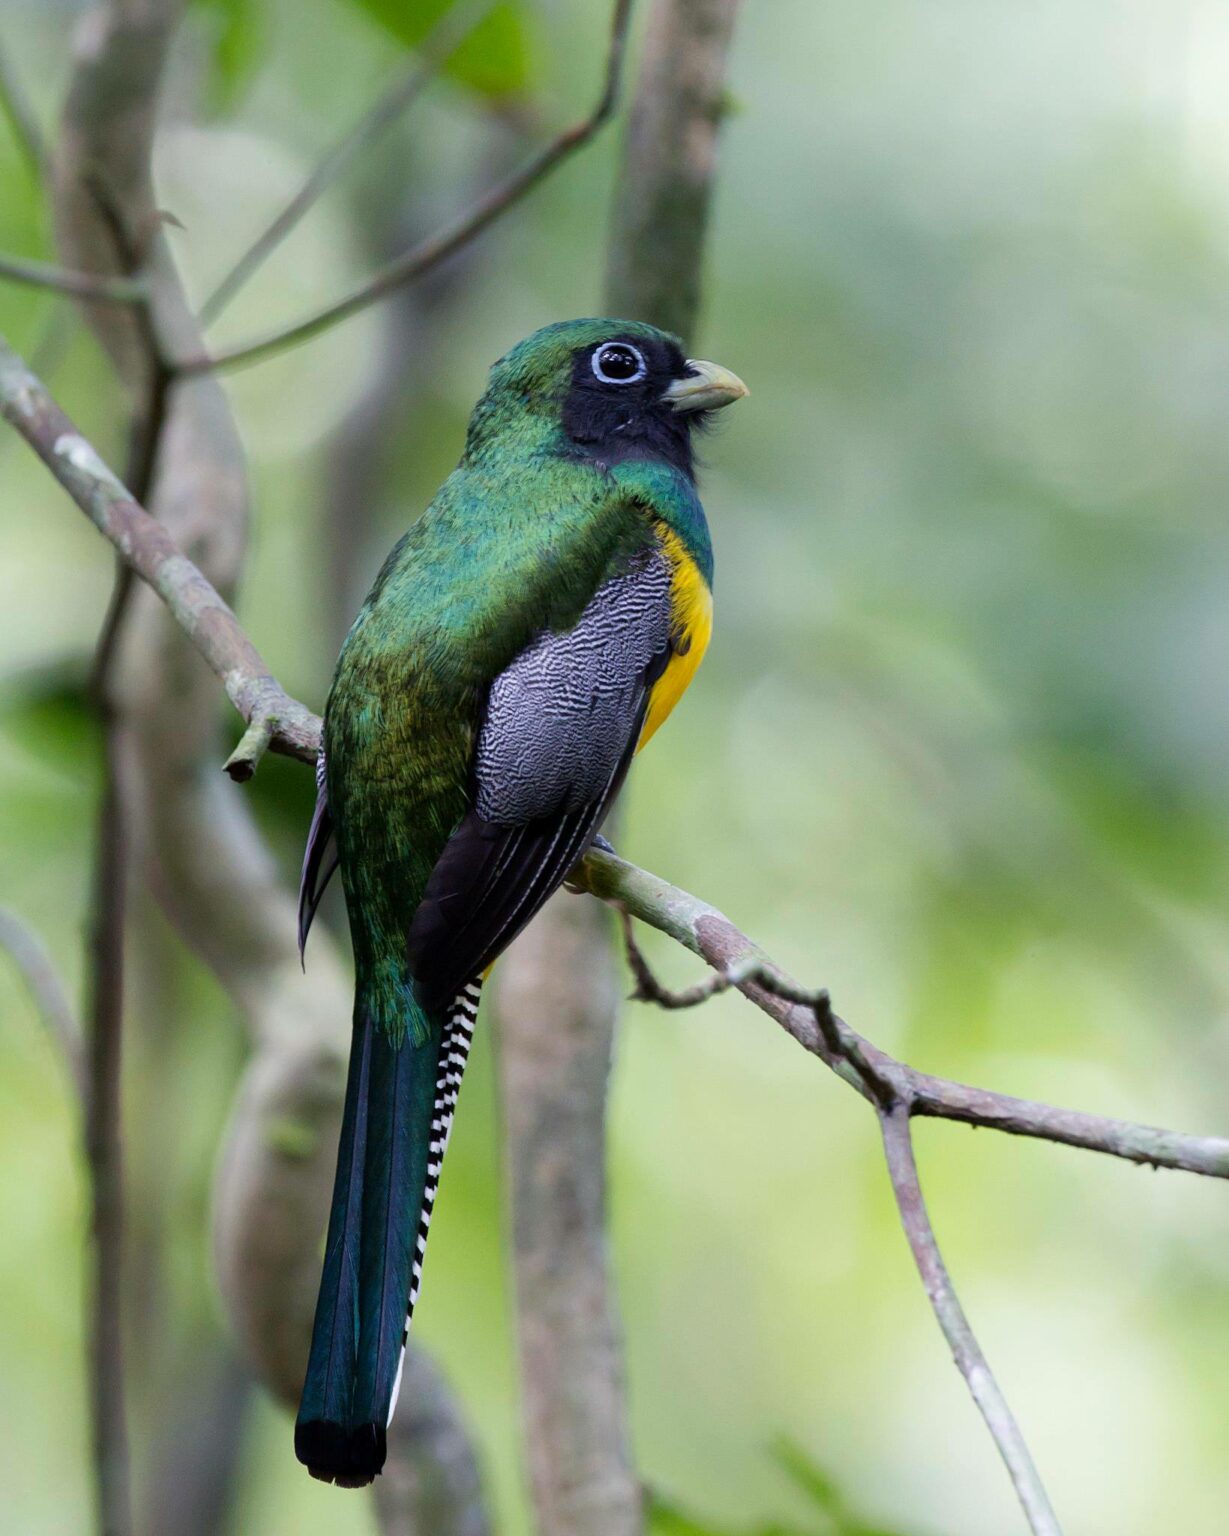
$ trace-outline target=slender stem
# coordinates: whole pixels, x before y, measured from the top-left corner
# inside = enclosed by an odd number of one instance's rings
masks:
[[[146,289],[142,279],[130,277],[110,277],[65,269],[50,264],[8,256],[0,256],[0,279],[43,288],[89,301],[127,305],[142,305],[146,299]]]
[[[113,542],[129,565],[161,596],[175,619],[215,672],[243,719],[269,721],[272,749],[315,765],[320,743],[320,719],[280,687],[224,600],[157,522],[136,505],[18,357],[0,338],[0,411],[44,460],[81,510]],[[927,1074],[896,1063],[907,1079],[915,1114],[951,1120],[1091,1150],[1146,1165],[1229,1179],[1229,1138],[1193,1135],[1022,1099]],[[609,853],[591,850],[572,875],[572,883],[657,928],[720,970],[751,954],[763,956],[757,945],[710,904]],[[834,1060],[810,1008],[774,995],[749,974],[734,984],[796,1040],[862,1092],[862,1078],[847,1059]],[[858,1035],[860,1047],[878,1068],[892,1059]]]
[[[123,1005],[123,938],[127,868],[127,811],[120,734],[110,721],[104,731],[104,790],[99,812],[90,931],[90,982],[86,1112],[86,1151],[91,1183],[92,1283],[89,1300],[89,1374],[98,1521],[101,1536],[129,1536],[131,1520],[122,1336],[123,1296],[122,1253],[123,1223],[123,1174],[121,1132],[121,1080]]]
[[[124,481],[135,501],[144,505],[150,501],[168,410],[173,377],[166,360],[152,304],[143,304],[135,314],[146,357],[145,397],[141,406],[134,412],[130,426]],[[117,554],[115,582],[95,652],[91,691],[99,701],[105,698],[123,624],[136,582],[132,567]],[[122,265],[133,275],[144,269],[146,253],[128,231],[122,213],[105,190],[96,189],[95,195]]]
[[[14,136],[35,180],[41,182],[46,179],[47,165],[46,145],[38,123],[15,68],[2,45],[0,45],[0,109],[10,122]]]
[[[607,852],[592,849],[571,874],[569,882],[655,927],[707,961],[797,1041],[868,1098],[876,1097],[864,1066],[913,1114],[949,1119],[1092,1150],[1143,1164],[1229,1179],[1229,1139],[1194,1136],[1006,1096],[922,1073],[893,1060],[831,1013],[832,1030],[825,1029],[813,992],[799,987],[714,907]],[[52,469],[78,505],[114,543],[129,564],[160,593],[176,621],[210,663],[245,720],[261,717],[271,722],[273,746],[314,763],[321,730],[318,718],[283,692],[216,591],[161,527],[130,498],[16,355],[0,339],[0,410]],[[898,1109],[884,1110],[885,1141],[899,1162]]]
[[[889,1174],[903,1227],[928,1298],[959,1369],[1001,1455],[1034,1536],[1061,1536],[1060,1527],[1025,1441],[962,1308],[935,1238],[920,1186],[912,1144],[909,1105],[902,1101],[890,1109],[881,1111],[879,1116]]]
[[[116,547],[124,561],[163,598],[178,623],[222,682],[227,695],[246,721],[264,715],[279,722],[272,745],[279,751],[315,763],[320,733],[319,718],[282,691],[223,598],[181,551],[168,532],[137,503],[23,362],[0,336],[0,413],[18,430],[94,524]]]
[[[90,1361],[97,1492],[102,1536],[126,1536],[131,1527],[122,1336],[123,1300],[123,1192],[121,1076],[124,1003],[123,954],[126,913],[128,791],[125,782],[126,739],[122,715],[113,693],[113,673],[119,642],[135,583],[132,568],[118,556],[113,591],[96,646],[91,690],[102,726],[104,787],[96,838],[94,916],[90,957],[92,1008],[87,1106],[87,1150],[93,1192],[95,1276]],[[147,393],[130,426],[128,481],[141,501],[149,497],[165,420],[170,378],[163,364],[152,310],[144,305],[138,313],[147,356]],[[141,254],[130,247],[118,210],[108,208],[107,217],[124,266],[136,268]]]
[[[248,531],[243,456],[220,386],[204,379],[174,390],[154,503],[162,521],[148,519],[29,377],[0,354],[6,406],[43,455],[59,456],[62,476],[80,475],[79,493],[126,563],[163,591],[177,591],[170,622],[156,604],[134,605],[124,635],[122,703],[134,778],[139,781],[143,864],[165,910],[234,1000],[251,1035],[253,1055],[237,1097],[217,1187],[214,1224],[220,1288],[251,1368],[279,1398],[294,1400],[300,1388],[319,1266],[320,1233],[335,1161],[350,1002],[345,966],[319,933],[309,980],[298,968],[292,904],[242,796],[208,768],[217,750],[216,687],[190,652],[186,629],[249,718],[277,714],[283,750],[315,750],[320,722],[274,684],[220,596],[238,581]],[[113,256],[105,234],[146,233],[153,323],[181,351],[200,349],[200,337],[160,229],[149,171],[161,71],[183,12],[182,0],[108,0],[92,9],[78,42],[57,152],[56,213],[66,260],[86,269]],[[441,1387],[433,1397],[434,1439],[394,1426],[389,1445],[389,1476],[403,1470],[400,1510],[381,1528],[443,1532],[441,1492],[432,1462],[450,1443],[455,1462],[468,1451],[468,1437],[449,1395]],[[135,398],[144,401],[158,349],[142,317],[91,306],[84,315]],[[130,474],[153,481],[156,423],[131,455]],[[192,543],[208,577],[183,557],[177,541]],[[451,1482],[471,1510],[477,1498],[456,1475]],[[478,1536],[483,1527],[471,1517],[456,1536]],[[188,1454],[200,1472],[203,1452],[194,1444]]]
[[[177,375],[192,375],[251,364],[306,341],[366,308],[405,283],[419,279],[471,241],[534,188],[559,165],[586,144],[613,115],[620,83],[632,0],[615,0],[610,41],[601,93],[593,110],[584,118],[559,134],[524,166],[478,200],[468,212],[443,231],[427,239],[395,259],[350,294],[298,322],[252,342],[210,355],[180,357],[173,363]]]
[[[646,320],[689,341],[698,318],[709,212],[715,189],[719,135],[726,112],[727,60],[740,0],[655,0],[649,11],[640,58],[639,81],[629,120],[626,149],[615,202],[616,237],[610,243],[607,279],[607,313]]]
[[[496,0],[465,0],[448,9],[421,46],[417,60],[384,91],[373,105],[328,148],[294,195],[247,250],[236,261],[201,307],[199,318],[202,325],[209,326],[324,194],[418,97],[492,7]]]
[[[36,933],[8,909],[0,908],[0,949],[7,951],[24,980],[43,1021],[61,1053],[81,1102],[85,1099],[85,1067],[81,1028],[50,955]]]
[[[866,1097],[872,1096],[850,1053],[855,1046],[875,1073],[891,1082],[898,1096],[908,1096],[914,1115],[946,1119],[1094,1151],[1140,1164],[1229,1180],[1229,1138],[1197,1136],[1017,1098],[927,1074],[899,1062],[874,1046],[834,1014],[843,1042],[839,1053],[832,1052],[819,1026],[812,1004],[790,1001],[783,985],[797,987],[776,965],[774,990],[764,984],[757,963],[772,965],[760,947],[710,904],[607,852],[591,850],[569,876],[573,887],[590,893],[666,934],[719,970],[734,972],[734,986],[805,1048]]]

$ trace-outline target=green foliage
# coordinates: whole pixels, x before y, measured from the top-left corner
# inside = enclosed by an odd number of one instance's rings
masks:
[[[210,103],[215,111],[223,112],[233,105],[256,72],[265,54],[266,32],[260,0],[195,0],[196,6],[206,17],[210,47],[210,68],[208,82]]]
[[[442,67],[442,75],[482,95],[497,99],[525,94],[530,82],[532,59],[526,6],[507,0],[487,14]],[[204,22],[209,52],[208,98],[212,109],[221,114],[232,108],[267,57],[270,29],[265,0],[193,0],[194,7]],[[356,10],[363,13],[408,50],[419,46],[457,0],[426,0],[411,5],[404,0],[345,0]]]
[[[813,1507],[811,1515],[801,1525],[776,1521],[737,1529],[697,1519],[656,1492],[650,1496],[650,1536],[906,1536],[905,1532],[865,1522],[850,1510],[832,1477],[793,1442],[783,1441],[777,1446],[776,1459],[800,1492]]]
[[[50,667],[3,681],[0,691],[0,727],[36,759],[42,774],[78,781],[87,773],[92,780],[97,744],[97,728],[86,698],[86,681],[82,667]]]
[[[783,1439],[776,1449],[776,1459],[797,1487],[813,1504],[821,1519],[818,1531],[823,1536],[907,1536],[904,1532],[866,1523],[851,1511],[831,1476],[793,1442]]]
[[[479,93],[496,98],[518,95],[527,90],[530,74],[530,53],[526,7],[509,1],[493,8],[449,60],[442,73]],[[417,47],[456,0],[425,0],[411,5],[402,0],[350,0],[351,4],[368,15],[407,48]]]

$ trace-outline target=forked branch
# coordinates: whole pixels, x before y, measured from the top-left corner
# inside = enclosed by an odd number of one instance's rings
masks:
[[[826,992],[802,988],[714,907],[604,850],[592,849],[571,874],[570,883],[661,931],[709,963],[716,975],[681,994],[669,993],[654,980],[633,941],[631,950],[639,994],[669,1006],[691,1006],[733,986],[874,1105],[881,1121],[889,1168],[907,1236],[948,1341],[1003,1454],[1035,1536],[1056,1536],[1059,1528],[1028,1455],[955,1298],[921,1199],[908,1129],[912,1116],[941,1118],[1091,1150],[1130,1161],[1229,1179],[1229,1138],[1196,1136],[1015,1098],[919,1072],[879,1050],[833,1013]],[[154,588],[213,669],[250,728],[232,762],[250,774],[266,746],[312,762],[320,740],[320,720],[278,685],[228,606],[158,524],[132,499],[13,351],[0,339],[0,412],[24,436],[86,515],[109,538],[134,571]]]
[[[1022,1434],[959,1301],[935,1237],[920,1186],[912,1144],[910,1103],[905,1098],[889,1109],[881,1109],[879,1117],[888,1170],[903,1227],[928,1298],[957,1365],[1006,1465],[1019,1501],[1034,1536],[1061,1536],[1060,1526]]]
[[[240,290],[309,212],[323,194],[398,117],[406,112],[446,62],[492,8],[496,0],[462,0],[445,13],[422,44],[415,62],[386,89],[369,109],[332,144],[308,174],[301,186],[247,250],[238,258],[202,306],[199,317],[201,325],[211,325]]]
[[[603,81],[596,104],[586,116],[557,135],[527,163],[487,193],[450,226],[401,254],[351,293],[295,323],[249,343],[223,351],[176,359],[175,372],[181,376],[229,369],[256,362],[308,340],[366,308],[404,284],[421,278],[470,242],[594,137],[614,113],[622,76],[632,0],[615,0]]]

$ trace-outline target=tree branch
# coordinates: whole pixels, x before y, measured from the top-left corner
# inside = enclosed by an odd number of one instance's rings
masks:
[[[247,500],[241,448],[223,391],[212,378],[179,381],[168,398],[163,450],[150,465],[157,522],[125,491],[12,356],[0,347],[0,399],[123,558],[163,599],[162,607],[139,589],[120,643],[116,680],[125,719],[131,725],[142,806],[143,865],[163,908],[233,998],[252,1041],[215,1187],[215,1240],[219,1281],[233,1327],[263,1383],[284,1402],[296,1399],[301,1383],[319,1272],[319,1243],[335,1162],[351,1001],[346,968],[324,932],[318,934],[310,981],[298,964],[292,901],[241,794],[208,767],[218,751],[214,683],[192,654],[189,636],[257,732],[230,766],[236,777],[251,772],[266,737],[281,750],[314,760],[320,722],[274,682],[222,596],[235,588],[247,546]],[[107,0],[83,20],[56,159],[56,215],[62,245],[74,266],[117,265],[98,196],[98,176],[125,229],[148,231],[152,329],[131,313],[92,306],[86,313],[133,397],[143,402],[159,361],[158,338],[182,355],[201,343],[158,219],[150,168],[158,80],[182,10],[182,0]],[[465,1425],[442,1384],[433,1396],[433,1437],[417,1419],[393,1428],[388,1466],[412,1471],[400,1527],[410,1529],[441,1484],[429,1462],[447,1441],[455,1461],[473,1460]],[[203,570],[183,555],[190,547]]]
[[[361,152],[370,147],[417,98],[495,4],[495,0],[462,0],[447,10],[422,44],[414,63],[377,99],[373,106],[331,145],[293,196],[250,247],[237,260],[202,306],[199,316],[202,326],[209,326],[328,189],[349,169]]]
[[[15,138],[36,182],[45,180],[47,166],[46,146],[35,115],[10,58],[4,48],[0,44],[0,109],[9,120]]]
[[[294,324],[252,342],[212,354],[181,355],[175,360],[174,371],[182,377],[251,364],[305,341],[366,308],[405,283],[420,278],[471,241],[588,142],[612,116],[618,95],[632,0],[615,0],[610,39],[602,87],[597,103],[588,115],[559,134],[523,167],[477,201],[469,211],[448,228],[407,251],[350,294]]]
[[[1001,1455],[1034,1536],[1061,1536],[1059,1524],[1022,1435],[959,1301],[936,1241],[922,1193],[913,1152],[909,1102],[903,1099],[892,1108],[882,1110],[879,1116],[887,1165],[903,1227],[928,1298],[957,1365]]]
[[[0,413],[18,430],[81,509],[115,547],[126,564],[162,598],[178,624],[210,666],[244,720],[257,726],[226,766],[234,779],[250,778],[265,747],[313,763],[319,747],[319,719],[284,692],[218,592],[180,550],[166,529],[137,503],[4,339],[0,336]]]
[[[561,895],[554,898],[501,960],[496,987],[522,1383],[526,1453],[541,1536],[636,1536],[644,1527],[643,1496],[631,1453],[618,1316],[606,1245],[605,1112],[619,1010],[615,945],[606,914]],[[708,28],[716,10],[733,17],[734,0],[655,0],[631,113],[651,126],[626,142],[611,240],[615,248],[603,311],[657,320],[684,334],[691,332],[705,229],[706,186],[677,222],[672,200],[691,138],[710,138],[712,113],[697,92],[673,113],[657,97],[672,97],[699,30]],[[655,267],[661,283],[685,296],[669,314],[654,313],[645,274]],[[656,226],[659,219],[680,234],[664,249]],[[644,217],[628,218],[628,208],[644,201]],[[719,71],[709,71],[711,90],[720,91]]]
[[[570,874],[571,888],[592,894],[663,933],[730,978],[728,982],[866,1098],[872,1096],[844,1044],[835,1052],[826,1041],[809,1002],[797,1000],[810,996],[775,965],[759,946],[713,906],[614,855],[592,848]],[[949,1120],[1094,1151],[1155,1168],[1168,1168],[1216,1178],[1229,1178],[1229,1138],[1185,1134],[1017,1098],[934,1076],[905,1065],[867,1041],[834,1014],[845,1039],[852,1042],[871,1067],[890,1082],[897,1097],[907,1097],[912,1115]]]
[[[730,987],[756,987],[775,1000],[810,1009],[829,1065],[851,1067],[857,1075],[857,1086],[877,1107],[889,1175],[905,1232],[929,1300],[958,1367],[1002,1457],[1034,1536],[1061,1536],[1058,1523],[1024,1439],[959,1302],[937,1244],[922,1195],[913,1153],[910,1119],[912,1104],[907,1069],[879,1053],[879,1061],[870,1063],[862,1040],[833,1014],[827,991],[807,992],[782,975],[747,944],[744,955],[701,982],[680,991],[668,990],[657,981],[636,943],[631,917],[621,908],[628,958],[637,987],[632,996],[672,1009],[695,1007]]]
[[[8,256],[0,256],[0,279],[46,289],[80,299],[103,303],[126,305],[142,305],[147,299],[146,285],[139,277],[111,277],[71,270],[44,263]]]
[[[114,720],[104,719],[103,796],[99,807],[89,936],[88,1087],[85,1103],[85,1145],[90,1177],[93,1276],[89,1300],[89,1376],[97,1509],[101,1536],[129,1536],[133,1526],[129,1477],[123,1333],[123,1234],[124,1204],[121,1099],[122,1042],[124,1006],[124,933],[129,860],[128,831],[131,797],[124,736]]]
[[[86,1090],[84,1048],[81,1027],[50,956],[37,934],[8,909],[0,908],[0,950],[7,951],[24,980],[39,1013],[60,1052],[72,1080],[78,1101],[84,1105]]]
[[[79,508],[100,528],[96,502],[116,493],[127,501],[128,537],[112,539],[134,570],[158,592],[178,624],[224,684],[228,696],[246,720],[252,697],[273,696],[285,702],[282,715],[272,715],[270,748],[314,765],[320,741],[321,720],[276,683],[228,605],[162,528],[130,499],[8,346],[0,338],[0,410],[51,468]],[[1140,1164],[1229,1179],[1229,1139],[1191,1135],[1018,1098],[946,1079],[895,1063],[907,1076],[914,1115],[945,1119],[1104,1153]],[[756,945],[710,904],[611,854],[592,848],[570,876],[574,886],[626,911],[672,938],[716,968],[726,970],[751,956],[771,966]],[[857,1072],[847,1061],[834,1061],[810,1010],[770,994],[750,971],[730,983],[772,1017],[800,1044],[863,1092]],[[83,467],[59,472],[56,452],[43,449],[48,409],[73,432]],[[872,1064],[891,1063],[892,1059],[858,1035],[861,1047]],[[152,544],[146,541],[147,522],[158,532]],[[208,624],[197,624],[197,611],[207,614]]]
[[[1229,1139],[1200,1137],[1007,1096],[916,1071],[879,1050],[832,1014],[835,1033],[825,1027],[821,994],[800,988],[716,908],[607,852],[592,849],[571,874],[571,884],[650,924],[706,961],[789,1034],[864,1096],[875,1099],[874,1078],[891,1089],[896,1103],[883,1115],[885,1142],[899,1199],[910,1205],[911,1243],[921,1234],[912,1187],[917,1175],[903,1159],[900,1121],[916,1115],[941,1118],[1091,1150],[1141,1164],[1229,1179]],[[0,410],[33,445],[85,513],[110,536],[134,569],[163,596],[169,610],[225,683],[233,702],[269,686],[287,703],[297,723],[292,737],[281,737],[279,725],[272,728],[273,745],[309,761],[319,738],[319,720],[276,685],[227,605],[170,538],[126,494],[12,351],[0,343]],[[256,960],[245,984],[268,991],[270,968]],[[1046,1507],[1039,1503],[1030,1514],[1036,1531],[1057,1530],[1042,1523]],[[61,425],[74,437],[73,452],[55,446]],[[308,1054],[303,1065],[317,1082],[321,1065]],[[209,615],[206,638],[197,625],[197,611]],[[112,520],[115,502],[124,502],[122,517]],[[295,1103],[303,1102],[303,1092],[287,1090]],[[299,1013],[285,1027],[302,1029]],[[938,1255],[926,1253],[926,1263],[933,1267]]]
[[[719,130],[725,114],[727,59],[740,0],[657,0],[650,11],[640,66],[640,80],[630,116],[624,163],[615,202],[615,237],[611,243],[607,279],[608,313],[645,320],[688,339],[695,331],[699,308],[704,249],[715,180]]]

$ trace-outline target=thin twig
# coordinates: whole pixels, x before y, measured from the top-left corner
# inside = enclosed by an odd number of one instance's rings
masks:
[[[730,988],[754,984],[778,998],[810,1008],[819,1031],[833,1057],[848,1060],[858,1072],[866,1092],[877,1104],[889,1171],[902,1222],[929,1299],[958,1366],[1002,1456],[1035,1536],[1062,1536],[1031,1456],[958,1300],[934,1237],[920,1188],[912,1149],[908,1076],[883,1057],[872,1065],[855,1034],[835,1018],[826,990],[807,992],[784,977],[752,951],[688,988],[676,992],[666,988],[654,976],[635,940],[632,917],[620,906],[627,955],[636,984],[633,996],[668,1009],[692,1008]]]
[[[104,728],[104,792],[99,811],[89,946],[90,964],[89,1033],[87,1059],[89,1088],[86,1100],[86,1151],[91,1183],[93,1272],[89,1312],[89,1363],[91,1414],[99,1524],[102,1536],[127,1536],[132,1527],[123,1367],[123,1277],[122,1273],[123,1179],[121,1132],[121,1081],[123,1002],[123,940],[127,870],[127,797],[123,771],[123,745],[113,721]]]
[[[894,1091],[894,1106],[885,1113],[885,1128],[902,1112],[953,1120],[1096,1151],[1138,1163],[1229,1179],[1229,1139],[1195,1136],[1010,1097],[918,1072],[878,1050],[831,1013],[835,1034],[827,1034],[815,1009],[816,993],[799,987],[714,907],[607,852],[593,849],[571,873],[569,883],[641,919],[700,956],[808,1050],[868,1098],[876,1097],[859,1060]],[[33,446],[80,507],[112,541],[136,571],[162,596],[173,616],[209,662],[244,719],[270,721],[271,746],[314,764],[320,736],[320,720],[279,687],[226,604],[160,525],[132,500],[16,355],[0,339],[0,411]]]
[[[369,148],[413,103],[494,5],[495,0],[467,0],[448,9],[422,44],[415,62],[394,81],[359,120],[352,124],[325,152],[298,190],[250,247],[241,255],[200,308],[199,319],[203,326],[211,325],[239,291],[300,222],[328,188],[350,168],[361,152]]]
[[[633,921],[626,909],[619,907],[626,954],[635,983],[632,999],[651,1002],[668,1010],[690,1009],[732,988],[759,987],[774,997],[810,1010],[830,1057],[848,1062],[861,1080],[868,1096],[882,1107],[891,1107],[901,1093],[895,1075],[897,1065],[881,1055],[877,1061],[870,1060],[859,1037],[834,1013],[827,988],[806,989],[791,981],[764,957],[751,951],[725,968],[715,969],[709,977],[682,990],[667,989],[654,975],[635,938]]]
[[[367,307],[405,283],[419,279],[463,247],[519,201],[559,165],[587,143],[612,116],[618,95],[633,0],[615,0],[610,41],[601,93],[593,110],[584,118],[559,134],[523,167],[478,200],[468,212],[449,227],[408,250],[350,294],[294,324],[255,341],[217,353],[176,359],[174,366],[178,375],[198,374],[251,364],[305,341]]]
[[[226,693],[246,722],[261,718],[277,722],[270,744],[274,750],[315,764],[320,738],[320,719],[280,687],[221,595],[184,554],[165,529],[139,505],[7,343],[0,336],[0,413],[19,431],[82,510],[117,549],[126,563],[157,592],[224,686]]]
[[[160,336],[153,304],[145,303],[136,308],[135,319],[146,357],[145,397],[142,406],[135,410],[131,421],[124,481],[135,501],[144,505],[150,500],[166,420],[173,378]],[[136,579],[131,566],[117,554],[115,582],[95,650],[90,692],[104,710],[111,670]],[[114,244],[120,263],[131,276],[140,276],[146,269],[150,245],[156,226],[152,226],[141,236],[134,235],[128,228],[122,209],[100,176],[91,177],[90,189]]]
[[[45,141],[32,108],[16,71],[2,44],[0,44],[0,109],[9,120],[14,136],[36,182],[46,181],[48,160]]]
[[[914,1115],[946,1119],[1094,1151],[1144,1165],[1229,1180],[1229,1138],[1196,1136],[1013,1097],[920,1072],[888,1056],[833,1014],[842,1032],[846,1032],[876,1072],[887,1076],[901,1097],[908,1098]],[[753,959],[770,963],[762,950],[715,907],[606,851],[591,849],[568,877],[572,888],[590,893],[658,929],[717,969],[734,973],[733,985],[808,1051],[822,1060],[849,1084],[869,1096],[861,1075],[850,1062],[847,1044],[834,1056],[817,1024],[811,1006],[791,1002],[750,973],[743,980],[741,967]],[[777,966],[771,966],[779,981],[796,986]]]
[[[270,748],[315,766],[320,742],[320,718],[281,689],[227,604],[159,524],[140,509],[17,356],[0,338],[0,411],[36,451],[75,502],[159,596],[223,684],[229,698],[245,721],[266,720],[271,726]],[[941,1078],[895,1063],[906,1079],[915,1114],[946,1119],[1091,1150],[1142,1164],[1229,1179],[1229,1138],[1193,1135],[1022,1099]],[[609,853],[591,850],[569,878],[576,887],[617,905],[671,937],[718,969],[727,969],[749,952],[763,953],[712,905]],[[861,1090],[861,1080],[845,1055],[835,1063],[810,1009],[789,1002],[750,979],[733,984],[807,1049]],[[878,1070],[892,1060],[859,1035],[857,1044]]]
[[[139,277],[114,277],[70,270],[45,263],[9,256],[0,256],[0,279],[42,288],[89,301],[126,305],[143,305],[147,297],[146,285]]]
[[[281,688],[225,601],[158,523],[140,509],[17,356],[0,338],[0,411],[35,450],[76,503],[160,597],[223,684],[242,719],[271,722],[270,748],[315,766],[320,742],[320,718]],[[951,1120],[1094,1151],[1146,1165],[1229,1179],[1229,1138],[1193,1135],[1022,1099],[938,1077],[895,1063],[906,1078],[914,1114]],[[569,877],[573,884],[645,921],[719,969],[727,969],[748,953],[763,954],[753,942],[712,905],[609,853],[591,850]],[[833,1060],[810,1008],[791,1003],[751,979],[733,984],[807,1049],[861,1090],[861,1080],[847,1059]],[[859,1035],[858,1046],[878,1069],[892,1060]]]
[[[121,1075],[124,1014],[123,952],[125,939],[129,800],[124,721],[114,691],[113,673],[120,637],[136,581],[131,566],[117,555],[115,583],[96,645],[90,691],[102,728],[103,792],[96,835],[94,909],[89,955],[91,982],[90,1084],[87,1105],[87,1154],[93,1194],[94,1277],[90,1361],[97,1494],[102,1536],[127,1536],[132,1522],[128,1464],[122,1330],[124,1193],[123,1188]],[[146,394],[130,423],[127,480],[136,501],[149,499],[165,422],[171,378],[165,364],[152,305],[142,304],[135,313],[146,356]],[[97,176],[92,190],[121,265],[132,275],[144,269],[148,239],[133,237],[120,206]]]
[[[1034,1536],[1062,1536],[1059,1524],[1022,1435],[963,1310],[938,1247],[921,1190],[913,1151],[909,1104],[903,1100],[879,1115],[889,1173],[903,1227],[929,1300],[958,1367],[1002,1457]]]
[[[86,1089],[83,1040],[80,1025],[49,953],[37,934],[8,909],[0,908],[0,948],[8,953],[25,981],[39,1014],[58,1048],[72,1079],[79,1101],[84,1103]]]

